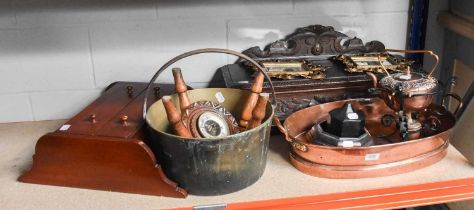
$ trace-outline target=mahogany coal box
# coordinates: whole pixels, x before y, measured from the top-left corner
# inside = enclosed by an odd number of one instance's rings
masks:
[[[173,197],[186,197],[187,192],[166,177],[154,153],[150,148],[145,135],[145,125],[142,114],[146,83],[128,82],[115,82],[105,89],[101,96],[57,130],[41,137],[36,145],[32,168],[19,177],[19,181],[30,183],[53,185],[122,192]],[[162,85],[154,84],[148,98],[148,104],[153,103],[163,95],[171,95],[174,90],[174,85]]]

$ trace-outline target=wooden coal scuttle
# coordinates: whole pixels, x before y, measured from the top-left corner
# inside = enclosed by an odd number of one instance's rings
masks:
[[[149,146],[150,142],[145,137],[144,121],[142,117],[142,110],[147,84],[134,82],[115,82],[108,86],[104,91],[101,96],[55,131],[42,136],[36,144],[32,167],[18,179],[23,182],[112,191],[174,197],[187,197],[187,192],[165,176],[159,161]],[[165,95],[173,94],[174,85],[160,85],[156,84],[151,87],[153,91],[147,94],[150,104]]]

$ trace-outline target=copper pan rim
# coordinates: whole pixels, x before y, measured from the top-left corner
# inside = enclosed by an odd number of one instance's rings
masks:
[[[306,133],[306,131],[300,133],[294,137],[288,136],[293,139],[292,140],[305,145],[311,148],[325,149],[332,150],[360,150],[362,151],[371,149],[382,148],[389,148],[397,146],[401,146],[411,144],[415,144],[413,143],[425,141],[429,139],[432,139],[432,136],[416,139],[408,141],[399,142],[387,144],[378,145],[374,145],[365,147],[343,147],[345,148],[339,147],[320,145],[314,144],[298,140],[298,138]],[[438,134],[439,135],[443,134],[447,132],[450,132],[450,130],[446,130]],[[448,139],[443,141],[448,142]]]
[[[446,148],[440,152],[433,155],[425,158],[419,161],[397,166],[396,167],[384,168],[381,169],[352,171],[348,170],[332,170],[331,168],[327,168],[319,167],[312,162],[307,161],[303,159],[292,153],[289,154],[291,164],[298,170],[304,173],[309,175],[323,178],[336,179],[352,179],[367,178],[387,176],[411,172],[434,164],[440,161],[447,155],[448,149]]]
[[[398,167],[405,165],[411,164],[417,162],[419,162],[437,155],[443,152],[447,149],[449,145],[449,141],[445,141],[445,143],[436,149],[418,156],[413,157],[406,159],[398,161],[378,164],[374,165],[329,165],[312,162],[308,161],[301,157],[297,154],[293,152],[289,152],[291,157],[301,162],[304,162],[311,165],[313,167],[317,167],[322,168],[327,170],[338,171],[367,171],[384,169]]]

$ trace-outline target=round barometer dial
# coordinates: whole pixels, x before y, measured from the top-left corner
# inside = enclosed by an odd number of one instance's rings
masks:
[[[211,112],[203,112],[198,118],[198,120],[197,124],[199,132],[203,137],[208,138],[214,138],[223,137],[229,135],[229,128],[226,122],[222,117],[215,113]]]
[[[198,138],[220,138],[237,133],[239,131],[237,122],[233,116],[224,108],[219,104],[214,103],[210,101],[200,101],[193,103],[183,111],[182,120],[186,127],[190,130],[193,137]]]

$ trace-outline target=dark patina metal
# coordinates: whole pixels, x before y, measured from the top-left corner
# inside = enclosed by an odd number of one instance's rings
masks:
[[[244,188],[256,182],[261,176],[265,169],[271,126],[272,107],[268,103],[265,121],[257,128],[222,138],[213,139],[185,138],[170,134],[169,128],[166,122],[166,118],[160,103],[157,103],[149,109],[149,116],[155,116],[152,120],[148,120],[149,132],[152,139],[157,139],[157,141],[153,141],[151,147],[160,160],[166,175],[171,179],[177,182],[179,186],[187,190],[190,194],[203,195],[218,195],[233,192]],[[225,97],[232,96],[239,98],[247,94],[244,90],[226,89],[224,93]],[[237,116],[242,103],[237,100],[232,100],[236,105],[231,107],[226,106],[229,110]],[[223,89],[200,89],[187,92],[193,98],[195,93],[205,91],[216,93],[217,92],[222,92]]]
[[[147,109],[146,102],[144,108],[144,116],[146,120],[152,149],[157,155],[166,175],[191,194],[202,195],[218,195],[233,192],[244,188],[256,182],[264,172],[271,127],[271,123],[274,112],[274,104],[267,103],[264,117],[261,126],[238,133],[218,138],[185,138],[172,134],[163,104],[160,99]],[[218,103],[234,116],[240,116],[245,100],[251,93],[250,91],[226,88],[208,88],[204,89],[188,90],[187,94],[191,102],[196,101],[210,101],[214,103]],[[247,59],[268,77],[261,67],[254,61],[246,56],[236,52],[224,49],[201,49],[185,53],[174,58],[165,64],[154,76],[150,82],[149,86],[153,83],[160,73],[176,61],[189,56],[202,53],[225,53],[238,56]],[[179,101],[179,96],[175,94],[170,97],[176,107]],[[275,93],[271,101],[275,102]],[[271,82],[269,87],[273,89]]]

